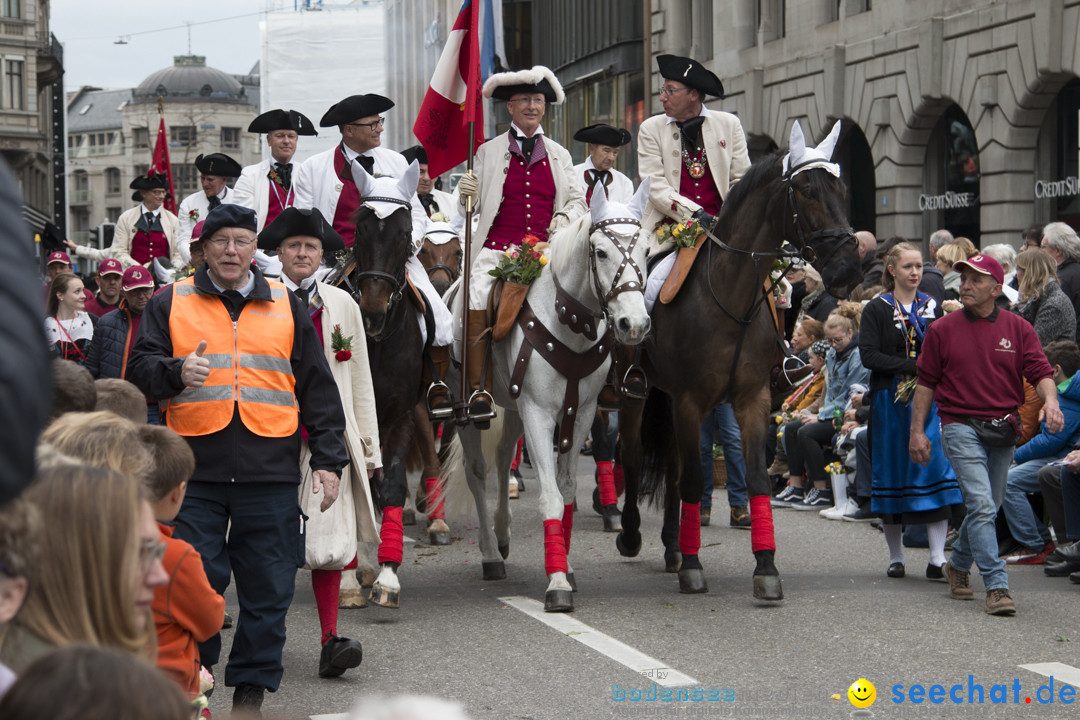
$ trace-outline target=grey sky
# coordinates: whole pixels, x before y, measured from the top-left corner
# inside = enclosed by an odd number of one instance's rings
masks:
[[[266,9],[293,9],[293,0],[185,0],[181,3],[164,4],[137,0],[53,0],[51,4],[51,30],[64,45],[65,89],[71,91],[85,85],[116,89],[133,87],[150,73],[173,64],[173,56],[188,53],[188,32],[184,24],[191,21],[191,50],[193,54],[204,55],[209,66],[234,74],[247,73],[259,58],[259,23]],[[123,45],[113,44],[121,35],[129,42]],[[163,32],[145,32],[180,26]]]

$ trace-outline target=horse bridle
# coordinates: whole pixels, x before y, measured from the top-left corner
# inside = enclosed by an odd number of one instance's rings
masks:
[[[858,245],[852,226],[816,230],[806,233],[804,229],[802,216],[800,215],[797,196],[791,181],[795,174],[807,167],[822,161],[812,159],[789,168],[782,178],[786,185],[786,202],[785,209],[790,208],[792,221],[795,231],[797,243],[791,243],[800,247],[799,254],[805,261],[813,263],[817,255],[811,244],[821,240],[829,241],[828,249],[821,261],[822,266],[826,265],[833,255],[849,242]]]
[[[356,276],[357,286],[353,292],[354,297],[359,303],[359,283],[366,279],[380,280],[389,283],[394,289],[386,303],[386,312],[389,312],[402,297],[407,283],[404,265],[399,277],[380,270],[367,270],[359,272]],[[411,209],[410,201],[392,197],[376,196],[360,197],[361,205],[372,201],[393,203]],[[379,218],[379,231],[383,230],[385,222],[384,218]]]
[[[608,306],[611,300],[623,292],[644,290],[644,276],[638,264],[631,255],[640,235],[640,222],[632,218],[610,218],[593,224],[590,228],[590,235],[599,230],[611,241],[623,257],[613,277],[611,287],[605,293],[600,282],[594,253],[589,253],[589,263],[595,291],[605,318],[609,316]],[[633,225],[639,229],[631,233],[618,233],[608,228],[613,225]],[[619,280],[628,268],[633,270],[635,278],[619,285]],[[629,242],[624,246],[620,241],[629,238]]]

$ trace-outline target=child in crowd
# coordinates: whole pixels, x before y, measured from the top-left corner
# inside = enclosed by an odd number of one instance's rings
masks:
[[[2,636],[4,626],[17,615],[26,597],[37,563],[37,546],[40,529],[40,516],[35,506],[19,497],[0,507],[0,636]],[[0,662],[0,698],[4,695],[15,679],[15,673]]]
[[[165,426],[145,425],[140,428],[141,439],[154,450],[155,465],[146,482],[153,510],[166,548],[162,563],[170,581],[156,589],[152,606],[158,642],[157,665],[193,699],[200,694],[199,680],[201,667],[197,643],[205,641],[222,629],[225,601],[209,584],[200,555],[188,542],[172,537],[173,528],[165,524],[173,521],[180,510],[186,492],[187,482],[195,468],[195,457],[185,440]]]
[[[93,410],[100,411],[108,411],[132,421],[137,424],[145,423],[147,418],[147,406],[145,397],[134,384],[119,378],[99,378],[94,383],[96,390],[96,403]]]

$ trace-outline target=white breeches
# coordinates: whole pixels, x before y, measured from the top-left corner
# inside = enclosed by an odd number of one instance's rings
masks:
[[[482,248],[474,259],[470,270],[468,308],[472,310],[486,310],[490,293],[496,278],[490,275],[489,271],[496,268],[504,254],[503,251],[487,248]]]
[[[425,269],[417,256],[412,254],[406,264],[406,270],[409,278],[424,297],[426,302],[433,309],[436,331],[436,335],[432,345],[437,346],[451,345],[454,341],[453,318],[445,303],[434,288]],[[422,333],[426,343],[426,325],[423,315],[417,312]]]

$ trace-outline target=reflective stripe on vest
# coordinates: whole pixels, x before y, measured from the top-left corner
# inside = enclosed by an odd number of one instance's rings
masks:
[[[221,298],[199,292],[190,277],[173,285],[173,303],[169,321],[174,357],[185,358],[205,339],[208,345],[203,357],[209,361],[210,375],[201,387],[187,387],[165,405],[167,425],[180,435],[192,436],[208,435],[223,429],[230,423],[236,406],[245,426],[255,434],[265,437],[289,437],[297,431],[298,411],[294,390],[295,382],[290,361],[294,337],[294,322],[285,285],[269,280],[272,300],[247,300],[235,324]]]

